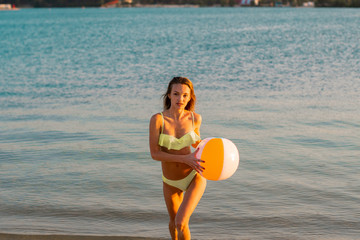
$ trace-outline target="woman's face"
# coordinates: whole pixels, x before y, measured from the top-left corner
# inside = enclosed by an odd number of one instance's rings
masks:
[[[175,84],[173,85],[172,86],[171,93],[167,96],[170,98],[171,102],[171,107],[173,107],[177,109],[185,109],[185,108],[190,100],[191,98],[190,92],[190,88],[187,85],[183,84]]]

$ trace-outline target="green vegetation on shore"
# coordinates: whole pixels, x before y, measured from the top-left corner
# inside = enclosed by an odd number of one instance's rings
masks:
[[[113,0],[0,0],[0,3],[14,4],[18,7],[85,7],[99,7],[108,2]],[[259,0],[259,6],[291,6],[295,7],[300,6],[307,2],[314,2],[315,7],[360,7],[360,0],[293,0]],[[140,5],[188,5],[211,6],[237,6],[242,0],[133,0],[131,5],[137,6]],[[254,5],[254,0],[251,4]]]

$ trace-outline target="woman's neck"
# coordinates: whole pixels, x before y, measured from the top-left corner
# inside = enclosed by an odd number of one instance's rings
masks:
[[[173,118],[175,119],[179,119],[183,117],[186,112],[186,110],[184,109],[179,109],[171,108],[167,111],[169,111],[169,115]]]

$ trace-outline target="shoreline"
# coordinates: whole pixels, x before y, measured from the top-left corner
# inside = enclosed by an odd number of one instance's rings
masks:
[[[3,240],[165,240],[162,238],[140,237],[120,236],[106,236],[86,235],[64,235],[58,234],[60,235],[50,234],[22,234],[4,233],[0,233],[0,239]]]
[[[172,4],[137,4],[133,6],[128,7],[131,8],[197,8],[201,7],[200,5],[192,4],[178,4],[180,5]],[[125,6],[121,7],[119,8],[128,8]]]

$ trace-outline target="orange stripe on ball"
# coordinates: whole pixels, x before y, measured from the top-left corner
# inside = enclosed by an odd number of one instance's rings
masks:
[[[218,138],[213,138],[207,142],[203,150],[200,158],[206,162],[201,164],[205,169],[206,170],[202,173],[205,178],[209,180],[218,180],[222,172],[223,166],[224,160],[223,162],[224,154],[224,148],[222,139]]]

